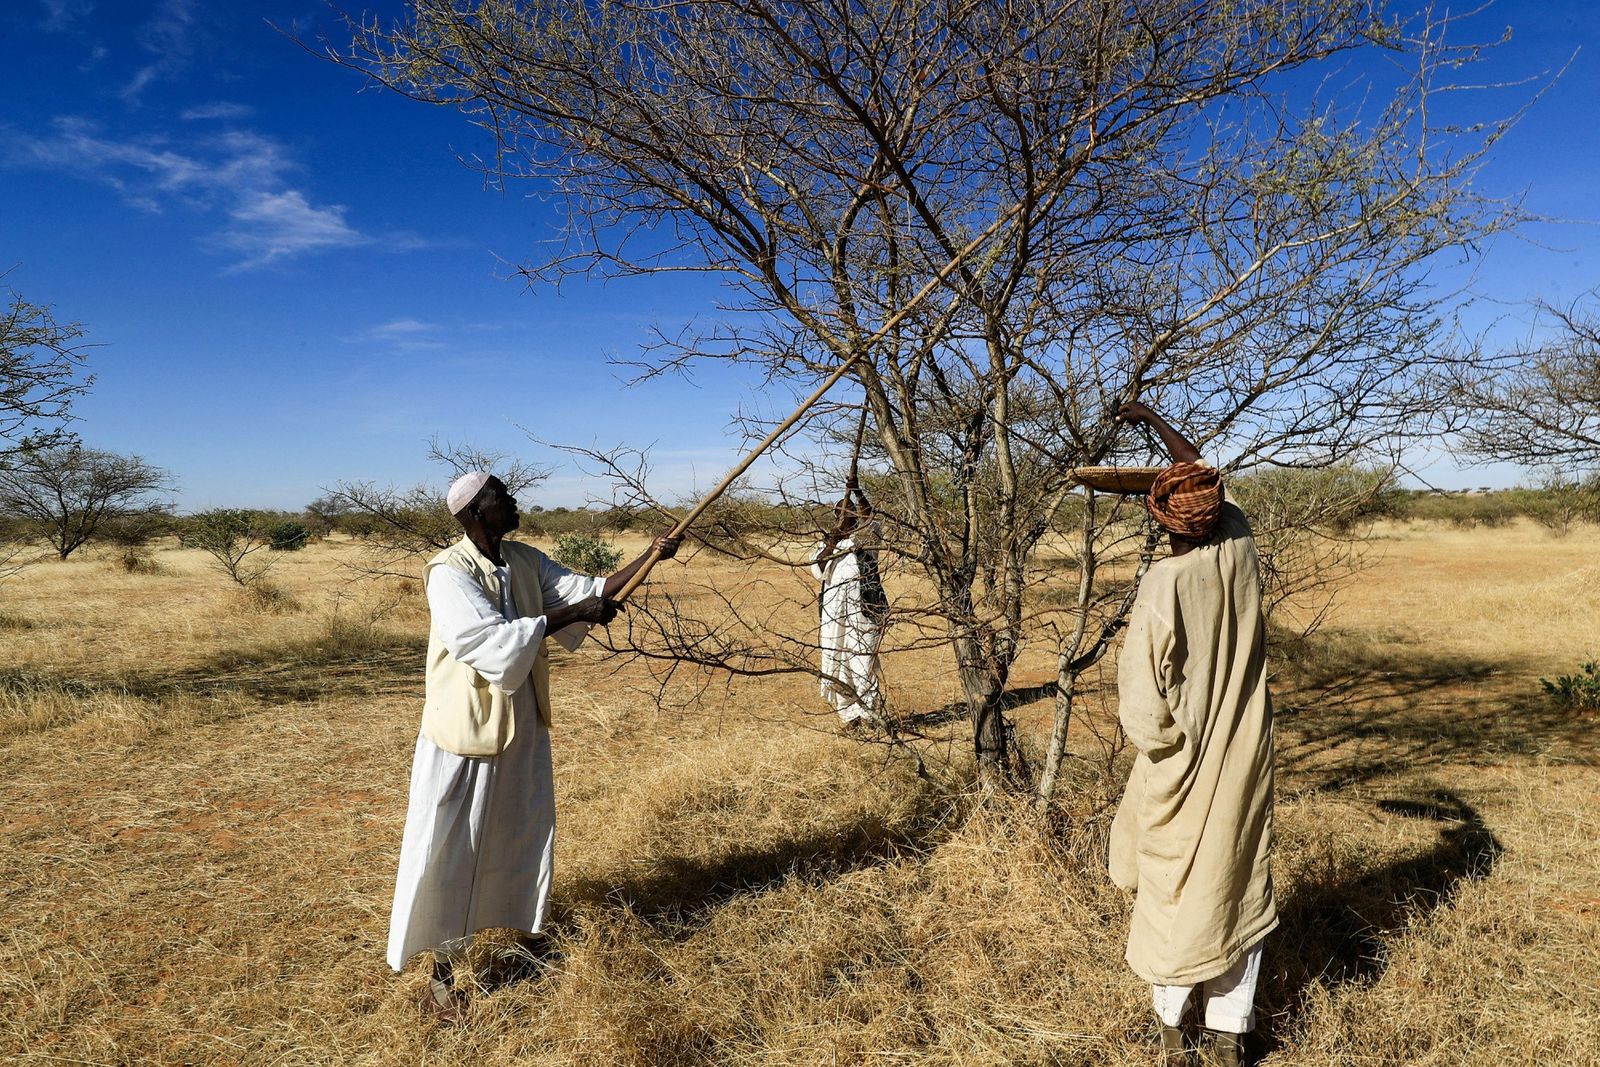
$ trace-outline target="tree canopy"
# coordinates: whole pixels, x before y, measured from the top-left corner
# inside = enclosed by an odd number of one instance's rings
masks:
[[[0,312],[0,461],[24,448],[47,448],[66,440],[71,401],[83,393],[92,380],[80,374],[87,354],[80,343],[85,331],[80,324],[59,322],[49,307],[30,303],[17,293],[7,290],[5,307]]]
[[[1472,193],[1473,169],[1511,120],[1452,124],[1433,118],[1456,69],[1481,57],[1478,43],[1449,41],[1450,19],[1401,18],[1366,0],[1127,0],[1123,2],[848,0],[786,5],[759,0],[590,0],[579,3],[417,0],[403,22],[357,24],[353,48],[335,57],[409,97],[458,107],[495,139],[494,178],[532,177],[565,199],[570,224],[560,251],[523,267],[529,280],[556,280],[573,273],[714,272],[732,294],[717,324],[646,352],[644,376],[708,361],[747,361],[800,392],[846,360],[870,422],[866,466],[885,475],[877,506],[894,549],[930,579],[934,601],[907,606],[908,617],[942,619],[967,694],[981,766],[1003,766],[1007,736],[999,698],[1023,640],[1034,551],[1062,514],[1073,467],[1129,457],[1141,443],[1118,438],[1117,405],[1139,397],[1175,413],[1198,444],[1232,469],[1268,463],[1327,464],[1427,427],[1453,354],[1436,342],[1441,297],[1424,269],[1439,251],[1463,247],[1508,223],[1510,213]],[[1064,664],[1103,644],[1096,605],[1125,603],[1083,584]],[[823,406],[801,432],[811,443],[847,436],[856,409]],[[774,488],[838,483],[815,446],[793,449],[811,475]],[[1103,549],[1092,527],[1079,541],[1089,557]],[[1103,526],[1112,512],[1087,508],[1075,516]]]

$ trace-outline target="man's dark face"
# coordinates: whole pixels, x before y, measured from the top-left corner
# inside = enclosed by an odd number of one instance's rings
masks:
[[[517,529],[520,524],[516,501],[499,479],[491,477],[486,483],[472,505],[482,522],[485,531],[493,535],[502,535]]]

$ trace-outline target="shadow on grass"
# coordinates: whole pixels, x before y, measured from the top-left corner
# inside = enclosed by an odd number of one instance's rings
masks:
[[[86,700],[110,692],[155,701],[178,694],[209,696],[236,694],[271,705],[314,700],[333,695],[362,695],[420,689],[425,647],[421,641],[369,632],[350,634],[334,630],[316,637],[230,652],[178,670],[136,670],[123,673],[81,677],[28,668],[0,667],[0,693],[21,696],[52,692]]]
[[[693,933],[721,906],[738,897],[763,892],[794,878],[820,883],[859,869],[888,863],[903,853],[924,851],[935,842],[950,804],[929,792],[914,819],[890,821],[875,815],[760,847],[739,847],[709,859],[670,855],[639,865],[613,879],[585,879],[574,884],[567,895],[568,907],[600,903],[626,907],[663,934],[676,938]]]
[[[1281,903],[1281,926],[1269,937],[1258,1003],[1261,1019],[1256,1040],[1266,1052],[1283,1047],[1304,1014],[1307,995],[1313,986],[1335,987],[1375,982],[1387,967],[1390,942],[1407,927],[1437,908],[1452,906],[1463,886],[1488,875],[1505,849],[1471,806],[1452,793],[1437,790],[1423,800],[1383,799],[1376,804],[1386,814],[1431,820],[1443,824],[1437,842],[1423,854],[1353,874],[1331,870]]]
[[[1463,657],[1431,655],[1414,646],[1382,645],[1336,636],[1275,641],[1276,677],[1272,681],[1277,723],[1277,769],[1282,783],[1293,790],[1335,792],[1399,772],[1448,764],[1479,764],[1533,756],[1592,763],[1594,717],[1560,705],[1537,692],[1530,681],[1505,672],[1501,665]]]
[[[413,690],[420,692],[426,646],[421,640],[369,633],[343,634],[336,632],[306,639],[227,653],[183,670],[160,674],[136,674],[127,679],[130,691],[153,697],[178,690],[199,693],[236,692],[266,703],[309,701],[333,695],[366,695]]]
[[[969,718],[968,704],[962,699],[928,711],[904,716],[896,722],[897,728],[910,732],[946,725]],[[1057,692],[1057,684],[1052,681],[1034,685],[1017,687],[1005,691],[1000,698],[1001,711],[1009,711],[1048,697],[1053,698]]]

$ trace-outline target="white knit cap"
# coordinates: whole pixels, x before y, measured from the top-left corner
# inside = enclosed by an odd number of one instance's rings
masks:
[[[470,471],[458,477],[450,486],[447,495],[447,506],[452,515],[459,515],[475,498],[490,478],[490,474],[480,471]]]

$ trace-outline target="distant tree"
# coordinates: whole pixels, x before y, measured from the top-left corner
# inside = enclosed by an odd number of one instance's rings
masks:
[[[1462,439],[1467,452],[1483,460],[1512,462],[1530,466],[1561,465],[1570,473],[1600,471],[1600,302],[1600,294],[1591,294],[1586,300],[1563,309],[1541,304],[1539,310],[1552,324],[1552,333],[1538,343],[1510,348],[1476,371],[1459,375],[1457,398],[1468,416]]]
[[[559,535],[556,539],[552,556],[555,561],[577,572],[592,575],[605,575],[616,569],[621,561],[623,553],[608,542],[589,534],[576,532]]]
[[[95,541],[110,545],[119,552],[119,562],[128,573],[160,573],[161,569],[151,555],[150,546],[155,539],[168,531],[172,519],[166,508],[153,508],[146,510],[136,511],[109,518],[101,524],[95,535]]]
[[[336,530],[342,530],[342,520],[347,513],[341,506],[328,495],[318,497],[307,504],[303,510],[305,524],[313,536],[325,537]]]
[[[136,456],[127,456],[72,444],[16,450],[0,466],[0,510],[27,518],[63,559],[94,537],[107,520],[151,509],[155,496],[170,488],[168,472]]]
[[[0,310],[0,461],[23,449],[47,449],[66,442],[71,401],[84,392],[93,379],[79,376],[86,351],[79,343],[85,332],[79,323],[58,323],[49,307],[29,303],[14,291],[6,290],[4,310]]]
[[[268,531],[269,547],[276,551],[297,551],[305,547],[310,540],[311,530],[302,522],[290,519],[274,523]]]
[[[1576,521],[1593,521],[1600,516],[1600,474],[1592,474],[1587,478],[1573,477],[1571,473],[1558,467],[1552,467],[1539,471],[1531,488],[1519,489],[1497,495],[1508,496],[1512,506],[1529,518],[1548,529],[1557,537],[1565,536]]]
[[[310,506],[345,528],[356,527],[367,551],[358,569],[369,575],[414,575],[417,563],[460,539],[462,529],[447,507],[445,497],[449,481],[470,470],[482,470],[497,475],[514,496],[546,479],[550,472],[503,453],[484,450],[435,437],[428,442],[428,458],[447,472],[438,482],[421,484],[404,490],[362,481],[337,482]]]
[[[263,580],[271,565],[270,561],[251,563],[249,557],[270,545],[270,535],[260,515],[244,509],[214,509],[192,515],[186,524],[184,542],[207,553],[224,573],[237,584],[247,589]]]

